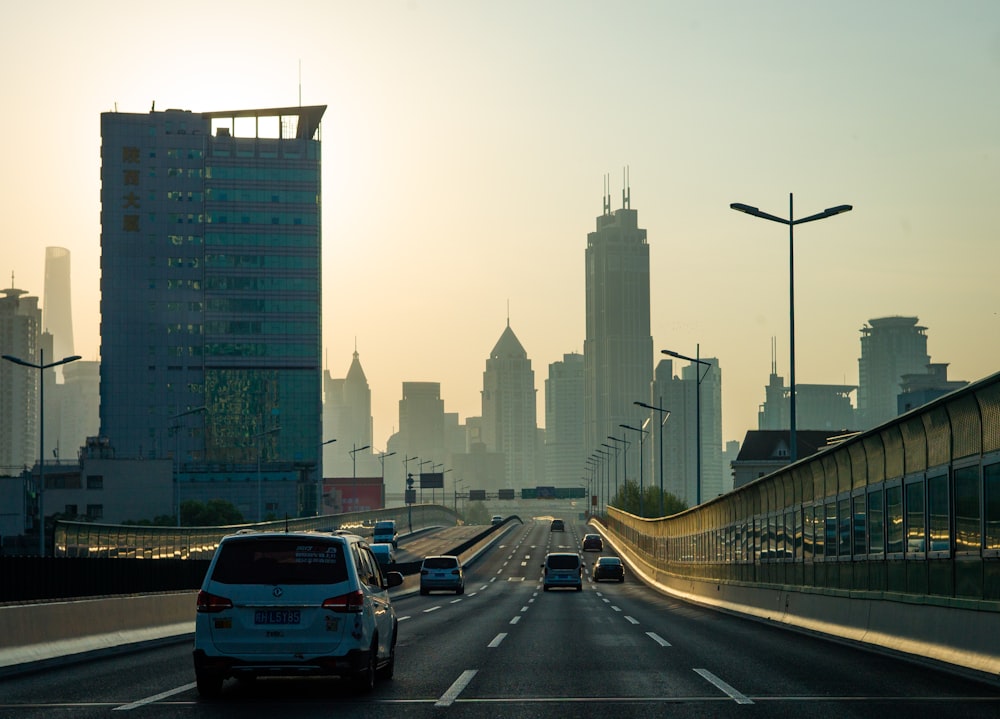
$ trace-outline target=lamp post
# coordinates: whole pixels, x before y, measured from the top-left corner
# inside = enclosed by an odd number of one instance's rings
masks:
[[[701,393],[700,389],[702,381],[712,367],[712,363],[700,360],[700,344],[696,344],[696,357],[692,358],[670,350],[660,350],[663,354],[695,363],[696,375],[696,505],[701,505],[702,485],[702,454],[701,431]],[[706,367],[703,374],[697,365],[702,365]]]
[[[174,486],[175,500],[174,505],[176,512],[176,526],[181,527],[179,480],[179,471],[180,465],[179,454],[179,439],[178,430],[184,425],[177,423],[170,426],[174,433],[175,442],[174,472]],[[207,411],[207,406],[201,406],[176,414],[170,417],[171,420],[177,420],[182,417],[193,414]]]
[[[356,453],[363,450],[371,448],[369,444],[361,447],[353,445],[353,449],[349,451],[352,458],[352,467],[353,489],[355,506],[354,507],[355,511],[358,511],[360,506],[358,494],[356,470]]]
[[[254,434],[253,439],[257,440],[257,502],[258,506],[257,519],[258,523],[262,521],[262,492],[261,469],[261,465],[262,443],[258,440],[267,435],[277,433],[281,428],[275,427],[270,429]]]
[[[643,445],[645,436],[647,432],[645,429],[639,428],[624,424],[618,425],[624,429],[639,432],[640,436],[639,451],[639,516],[644,518],[643,495],[644,488],[643,477]]]
[[[622,443],[622,452],[627,452],[629,444],[624,438],[619,438],[609,435],[606,437],[616,443],[614,446],[616,452],[615,457],[615,485],[616,495],[619,489],[617,465],[618,455],[618,447],[617,443]]]
[[[412,490],[412,477],[408,470],[408,463],[418,459],[418,456],[409,457],[404,454],[404,498],[404,502],[407,506],[408,510],[408,531],[412,534],[412,503],[410,493]]]
[[[605,476],[605,493],[604,491],[605,499],[604,505],[605,507],[605,512],[610,503],[610,476],[607,463],[611,456],[611,454],[605,450],[599,448],[594,451],[599,455],[599,460],[604,470]]]
[[[658,461],[659,486],[660,494],[660,502],[659,513],[661,517],[665,515],[664,502],[663,469],[663,427],[670,414],[668,410],[639,401],[635,401],[634,404],[647,409],[659,412],[660,414],[658,445],[659,456]],[[662,396],[659,403],[662,404]]]
[[[790,458],[793,463],[797,460],[795,359],[794,283],[794,238],[793,231],[795,225],[822,219],[853,210],[852,205],[841,205],[829,208],[819,213],[800,219],[794,219],[793,204],[793,194],[789,192],[789,215],[787,219],[763,212],[755,207],[740,203],[730,203],[731,209],[761,218],[787,225],[789,229],[789,299],[790,346]]]
[[[317,477],[316,508],[316,516],[321,516],[322,512],[322,498],[323,472],[320,470]],[[337,441],[338,439],[334,438],[323,442],[319,445],[320,455],[319,467],[322,467],[322,461],[323,447]]]
[[[382,501],[384,507],[386,503],[385,493],[384,474],[384,461],[386,457],[392,456],[397,453],[394,451],[389,453],[381,452],[379,453],[378,458],[380,462],[381,470],[381,474],[382,490],[383,494]]]
[[[600,488],[599,481],[596,476],[596,461],[592,455],[585,460],[585,469],[590,473],[591,491],[591,508],[597,507],[599,510],[599,498]],[[596,487],[596,495],[593,493]]]
[[[44,504],[44,378],[43,374],[44,370],[81,359],[81,356],[76,355],[65,357],[60,360],[46,364],[44,360],[44,350],[39,348],[39,363],[33,363],[11,355],[2,355],[3,359],[20,365],[39,370],[39,473],[38,496],[39,526],[39,550],[41,558],[45,556],[45,527]]]

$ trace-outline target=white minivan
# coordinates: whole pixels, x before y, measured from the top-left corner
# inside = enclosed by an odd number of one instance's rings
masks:
[[[251,532],[226,536],[220,541],[198,595],[193,658],[198,691],[204,697],[218,696],[227,677],[246,678],[275,675],[314,676],[334,675],[350,678],[361,692],[373,690],[376,678],[393,677],[398,622],[387,589],[403,584],[400,572],[384,572],[369,546],[361,537],[344,532]]]

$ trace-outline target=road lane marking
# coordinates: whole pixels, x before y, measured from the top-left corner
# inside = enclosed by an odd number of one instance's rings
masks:
[[[517,624],[520,620],[521,619],[521,615],[517,615],[512,618],[509,623],[512,624]]]
[[[184,692],[196,687],[196,681],[188,684],[133,702],[129,704],[114,707],[111,711],[127,711],[156,702],[167,697]]]
[[[407,620],[411,618],[410,615],[405,615],[407,616],[398,617],[398,621],[402,621]]]
[[[621,612],[622,610],[620,608],[614,605],[613,605],[610,607],[614,610],[612,611]]]
[[[715,686],[721,691],[736,701],[737,704],[749,705],[754,703],[753,701],[719,678],[706,669],[701,669],[695,668],[694,671]]]
[[[467,670],[462,673],[442,696],[434,704],[435,707],[450,707],[476,674],[478,670]]]
[[[636,625],[640,623],[639,621],[632,617],[627,615],[625,615],[625,619],[631,623],[631,624]]]
[[[436,605],[436,606],[424,610],[423,609],[424,613],[429,613],[440,609],[442,605]]]
[[[499,646],[502,641],[506,638],[507,634],[505,633],[500,633],[488,644],[488,648],[495,648]]]
[[[460,602],[464,599],[462,598],[458,598],[451,600],[450,604],[455,604]]]
[[[669,647],[672,645],[670,643],[655,633],[653,632],[646,632],[646,635],[659,644],[663,647]]]

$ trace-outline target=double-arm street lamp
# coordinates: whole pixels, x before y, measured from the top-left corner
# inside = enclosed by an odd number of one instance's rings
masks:
[[[353,449],[348,452],[352,458],[352,471],[354,500],[354,510],[358,511],[360,504],[360,499],[358,495],[356,468],[356,453],[370,448],[370,444],[360,447],[353,445]]]
[[[665,515],[664,500],[663,471],[663,427],[670,414],[668,410],[639,401],[634,401],[635,405],[660,413],[658,448],[659,452],[658,467],[659,479],[660,501],[659,514],[661,517]],[[662,396],[659,403],[662,404]]]
[[[670,350],[660,350],[663,354],[694,363],[696,372],[696,505],[701,505],[702,485],[702,453],[701,430],[701,388],[702,381],[712,367],[712,363],[700,360],[700,344],[696,344],[696,356],[692,358]],[[699,365],[705,365],[704,373],[700,370]]]
[[[383,507],[386,503],[385,490],[384,478],[385,480],[384,462],[386,457],[392,456],[396,454],[394,450],[393,452],[379,452],[378,458],[380,462],[381,470],[382,489],[383,495]]]
[[[606,443],[602,443],[602,446],[613,448],[615,451],[615,492],[617,496],[619,490],[618,471],[619,442],[623,445],[621,449],[627,452],[628,446],[628,442],[624,439],[608,435],[607,438],[617,444],[609,445]]]
[[[789,215],[787,219],[763,212],[755,207],[740,203],[730,203],[731,209],[761,218],[787,225],[789,229],[789,299],[790,341],[790,408],[790,462],[797,461],[796,414],[795,351],[794,288],[794,238],[793,231],[795,225],[822,219],[853,210],[852,205],[841,205],[829,208],[819,213],[800,219],[794,219],[793,206],[793,194],[789,193]]]
[[[81,359],[79,355],[69,356],[57,361],[46,364],[44,360],[44,351],[39,348],[39,363],[33,363],[11,355],[2,355],[3,359],[23,366],[39,370],[39,476],[37,492],[39,520],[39,553],[41,557],[45,557],[45,533],[44,496],[44,378],[43,374],[44,370]]]
[[[599,455],[597,458],[604,470],[606,479],[605,482],[605,500],[604,504],[606,509],[610,503],[609,499],[610,489],[609,485],[610,481],[610,474],[607,468],[609,460],[611,456],[608,451],[599,448],[595,450],[595,454]]]
[[[639,516],[644,518],[643,497],[644,488],[643,483],[643,444],[647,431],[643,428],[638,428],[624,424],[618,425],[624,429],[639,432],[640,436],[639,451]]]
[[[317,472],[316,509],[316,516],[322,516],[322,500],[323,472],[320,468]],[[320,455],[318,465],[321,469],[322,465],[322,461],[323,447],[337,441],[336,437],[320,443],[319,447]]]

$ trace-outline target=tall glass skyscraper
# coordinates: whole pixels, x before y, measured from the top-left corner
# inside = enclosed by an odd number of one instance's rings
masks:
[[[326,106],[204,113],[178,110],[102,114],[101,430],[119,457],[177,456],[177,468],[215,468],[287,462],[313,477],[321,470],[321,168],[320,123]]]
[[[637,211],[630,209],[630,196],[626,188],[623,192],[623,208],[611,213],[610,196],[606,196],[603,215],[597,218],[595,231],[588,234],[585,259],[586,271],[586,335],[584,347],[584,400],[586,453],[599,448],[609,435],[622,436],[621,423],[639,428],[650,412],[634,405],[635,400],[649,402],[653,375],[653,350],[650,329],[650,287],[649,248],[645,229],[638,228]],[[638,436],[632,435],[627,442],[638,441]]]

